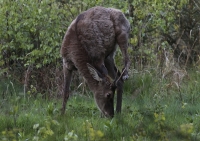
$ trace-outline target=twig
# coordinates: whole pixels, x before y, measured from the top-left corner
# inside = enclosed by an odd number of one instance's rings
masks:
[[[194,3],[199,10],[200,10],[200,8],[196,2],[197,1],[193,0]]]
[[[24,100],[26,97],[26,90],[28,82],[28,77],[30,70],[31,65],[29,65],[27,70],[26,70],[24,84]]]

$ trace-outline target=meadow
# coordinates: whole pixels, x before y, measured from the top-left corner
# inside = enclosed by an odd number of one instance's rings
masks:
[[[45,99],[39,96],[35,97],[29,93],[23,94],[23,87],[10,79],[1,79],[0,90],[0,140],[5,141],[23,141],[27,140],[42,141],[110,141],[153,141],[157,140],[180,141],[196,141],[200,140],[200,89],[199,85],[200,81],[200,72],[196,70],[189,70],[186,77],[182,80],[180,85],[178,85],[170,79],[165,78],[161,79],[156,72],[157,71],[142,71],[134,74],[125,84],[123,98],[123,106],[121,114],[116,114],[113,119],[106,118],[102,118],[94,102],[92,93],[87,90],[84,94],[79,91],[72,90],[72,94],[67,104],[67,109],[65,115],[61,115],[60,112],[62,98],[51,98]]]
[[[200,141],[200,89],[199,85],[200,81],[200,34],[199,30],[200,16],[200,5],[199,0],[107,0],[34,0],[30,1],[24,0],[0,0],[0,115],[0,141],[94,141]],[[121,114],[115,114],[114,118],[103,118],[96,106],[94,100],[92,93],[87,88],[83,87],[77,88],[82,81],[77,74],[73,79],[78,80],[72,83],[71,95],[67,105],[66,113],[61,115],[60,110],[62,103],[62,91],[63,84],[62,63],[60,53],[61,43],[67,29],[72,21],[82,12],[97,5],[107,7],[113,7],[121,10],[130,22],[131,26],[129,55],[132,63],[130,73],[130,79],[125,82],[123,98],[122,110]],[[121,52],[117,50],[115,61],[120,70],[122,63]]]

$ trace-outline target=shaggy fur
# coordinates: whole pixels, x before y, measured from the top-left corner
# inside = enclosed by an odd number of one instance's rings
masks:
[[[113,116],[114,114],[113,100],[114,96],[114,91],[111,86],[112,84],[111,80],[108,76],[108,73],[112,79],[117,78],[117,70],[115,66],[113,58],[116,48],[116,44],[118,44],[122,52],[124,60],[124,69],[123,78],[120,83],[123,83],[123,79],[126,79],[128,76],[128,71],[130,64],[129,58],[127,53],[128,43],[128,38],[130,27],[129,23],[121,11],[112,8],[94,7],[82,13],[72,22],[67,31],[64,37],[61,49],[61,54],[63,58],[63,65],[65,80],[65,85],[63,105],[63,113],[65,109],[66,102],[69,96],[69,86],[70,84],[72,71],[77,69],[86,80],[89,87],[94,94],[95,100],[99,109],[104,115],[109,116]],[[94,76],[92,76],[88,68],[89,63],[93,68],[103,80],[102,82],[97,81]],[[118,111],[122,110],[121,109],[121,102],[118,102]],[[122,88],[119,88],[121,94],[122,92]],[[107,97],[109,93],[109,98]],[[119,72],[118,78],[120,74]]]

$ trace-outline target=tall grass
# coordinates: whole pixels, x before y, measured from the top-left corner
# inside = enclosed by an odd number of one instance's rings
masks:
[[[15,82],[11,80],[1,80],[0,91],[0,140],[17,140],[22,141],[26,140],[51,141],[59,140],[96,141],[123,141],[133,141],[176,140],[191,140],[196,141],[200,140],[200,93],[199,95],[200,89],[199,85],[200,81],[200,72],[193,70],[188,72],[187,76],[181,82],[180,87],[177,86],[173,79],[159,77],[159,74],[153,70],[134,73],[132,78],[125,82],[122,113],[117,115],[113,119],[101,118],[100,113],[96,107],[91,92],[87,95],[79,94],[76,92],[71,96],[67,104],[66,115],[61,116],[59,109],[60,109],[62,101],[61,99],[53,99],[47,100],[40,97],[34,97],[30,94],[27,94],[25,99],[23,93],[23,88]]]

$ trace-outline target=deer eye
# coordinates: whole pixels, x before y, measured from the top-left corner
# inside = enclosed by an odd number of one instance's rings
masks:
[[[107,93],[106,96],[106,98],[110,99],[112,94],[111,93]]]

